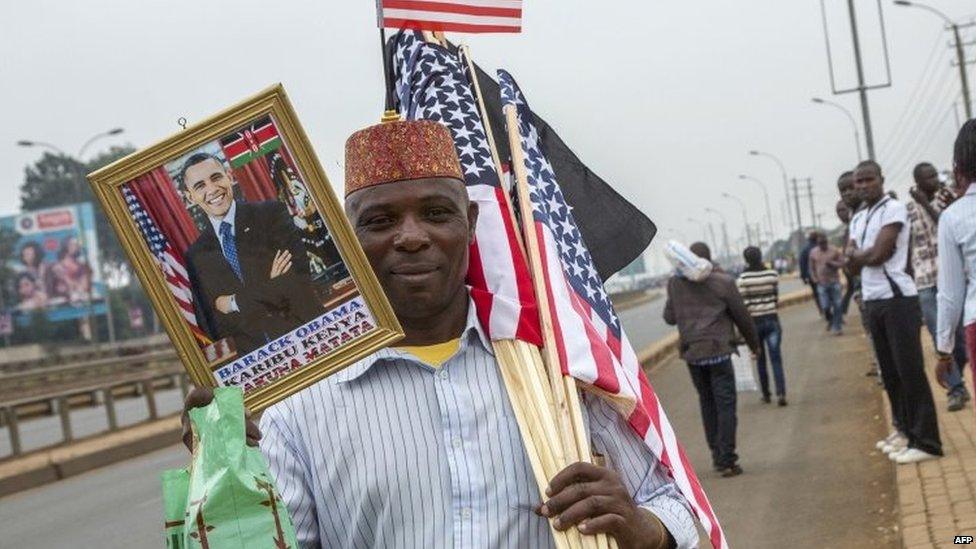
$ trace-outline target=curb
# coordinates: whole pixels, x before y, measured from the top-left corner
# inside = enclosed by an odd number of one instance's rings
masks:
[[[164,419],[136,425],[114,432],[100,435],[71,444],[35,452],[7,462],[0,463],[0,497],[33,488],[170,446],[180,441],[181,427],[179,415],[175,415]]]
[[[676,331],[652,343],[638,352],[638,362],[651,372],[677,353],[679,345],[679,337]],[[812,300],[812,290],[804,289],[780,296],[778,308],[785,308]]]

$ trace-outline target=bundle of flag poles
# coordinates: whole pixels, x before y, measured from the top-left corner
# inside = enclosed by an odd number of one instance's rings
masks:
[[[465,47],[453,50],[437,29],[415,21],[405,27],[436,29],[422,32],[401,31],[391,40],[392,48],[384,51],[392,106],[405,119],[429,119],[442,123],[452,131],[470,198],[480,206],[468,275],[478,316],[493,344],[495,355],[543,501],[549,480],[571,463],[593,461],[579,387],[611,403],[669,471],[718,549],[727,547],[726,539],[694,472],[621,327],[595,265],[545,154],[533,116],[512,77],[500,70],[501,101],[507,133],[493,133],[478,79],[478,71]],[[608,548],[616,545],[608,536],[584,536],[575,528],[562,532],[552,529],[556,545],[561,548]],[[500,158],[495,137],[507,140],[511,158]],[[508,181],[506,165],[510,165],[512,178]],[[514,208],[509,192],[518,204]]]

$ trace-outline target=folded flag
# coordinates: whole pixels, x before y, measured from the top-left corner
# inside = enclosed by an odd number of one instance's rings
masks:
[[[379,27],[435,31],[449,31],[471,33],[521,33],[522,0],[378,0]]]

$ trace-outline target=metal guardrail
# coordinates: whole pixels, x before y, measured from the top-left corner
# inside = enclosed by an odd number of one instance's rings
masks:
[[[74,378],[89,376],[103,372],[111,372],[120,368],[138,366],[153,362],[176,361],[178,356],[172,348],[124,356],[113,356],[69,364],[39,368],[31,370],[12,373],[0,373],[0,390],[9,390],[30,382],[58,383]]]
[[[184,398],[189,390],[189,379],[185,372],[181,371],[147,372],[120,376],[112,380],[90,385],[63,390],[50,391],[45,394],[0,402],[0,417],[7,429],[11,448],[11,454],[0,458],[0,460],[23,455],[23,447],[21,441],[18,408],[35,404],[48,405],[52,411],[56,410],[60,418],[62,440],[56,444],[30,450],[34,451],[75,441],[70,416],[73,397],[95,395],[101,395],[101,399],[93,398],[91,404],[97,404],[100,399],[105,409],[109,432],[116,431],[120,428],[115,406],[115,399],[124,387],[134,388],[134,392],[146,399],[148,417],[145,421],[151,421],[160,418],[154,393],[159,385],[178,386]]]
[[[135,351],[139,354],[172,348],[170,341],[153,341],[149,338],[140,338],[115,343],[111,345],[103,344],[96,344],[85,347],[73,347],[64,351],[55,351],[41,358],[37,358],[0,362],[0,374],[10,374],[48,368],[60,364],[81,361],[86,361],[125,356],[130,356]]]

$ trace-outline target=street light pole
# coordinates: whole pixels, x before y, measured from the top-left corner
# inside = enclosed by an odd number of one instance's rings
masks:
[[[96,135],[88,139],[79,150],[77,157],[79,161],[84,161],[84,154],[88,147],[97,140],[101,138],[120,134],[124,132],[124,128],[115,128]]]
[[[698,225],[702,233],[703,241],[708,241],[708,232],[707,234],[705,223],[690,217],[685,220]],[[712,246],[714,246],[714,242],[712,242]]]
[[[724,215],[720,212],[712,208],[706,207],[705,210],[706,212],[711,213],[718,216],[721,220],[721,225],[723,237],[723,241],[725,250],[725,255],[726,259],[731,258],[731,250],[729,244],[728,234],[727,229],[727,221]]]
[[[972,107],[969,84],[966,72],[966,63],[964,46],[960,33],[960,25],[955,22],[942,12],[933,7],[923,4],[907,0],[894,0],[895,5],[907,7],[915,7],[926,10],[940,17],[953,32],[954,37],[957,60],[959,67],[963,101],[967,121],[973,118]]]
[[[858,126],[851,112],[846,108],[838,103],[822,99],[823,98],[815,97],[811,99],[814,103],[832,106],[844,113],[851,123],[853,128],[855,141],[857,152],[857,159],[859,163],[863,159]]]
[[[752,238],[749,221],[747,215],[747,208],[744,201],[737,197],[724,191],[721,196],[735,201],[739,203],[742,210],[743,220],[745,227],[745,236],[747,245],[752,245]]]
[[[28,140],[20,140],[15,143],[19,146],[27,148],[32,147],[38,147],[45,148],[49,149],[62,156],[69,156],[63,150],[52,144],[45,142],[36,141]]]
[[[764,196],[768,236],[771,246],[774,239],[773,234],[774,236],[772,221],[772,217],[768,191],[766,186],[760,179],[747,175],[740,175],[738,176],[740,180],[747,180],[755,182],[760,185]]]
[[[785,167],[778,157],[768,153],[756,150],[752,150],[748,153],[753,156],[763,156],[771,159],[779,166],[782,176],[784,192],[787,202],[789,202],[790,194],[788,183],[788,178]],[[796,230],[792,211],[788,209],[789,217],[790,231],[791,233]]]

